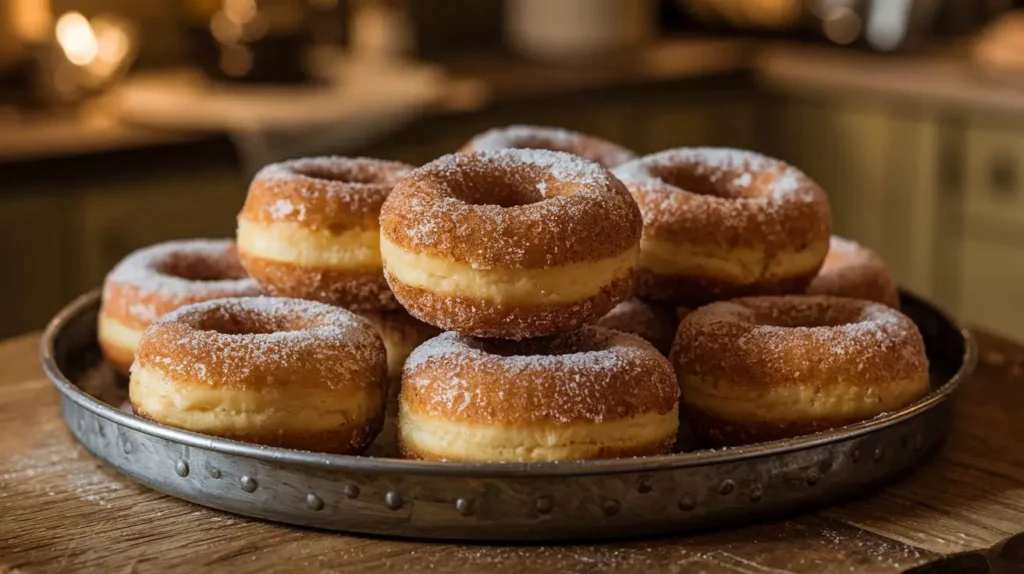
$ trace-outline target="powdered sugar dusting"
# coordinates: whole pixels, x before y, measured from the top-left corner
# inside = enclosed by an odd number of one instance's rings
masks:
[[[217,290],[232,290],[247,291],[254,294],[259,292],[254,282],[245,276],[234,254],[234,241],[227,239],[192,239],[165,242],[137,250],[118,263],[108,275],[107,280],[135,287],[142,296],[158,293],[164,295],[187,295]],[[221,278],[195,280],[168,273],[165,269],[177,265],[188,266],[193,260],[207,268],[222,268],[223,274]]]
[[[676,399],[675,379],[667,362],[648,344],[638,337],[595,327],[586,327],[580,331],[539,339],[516,342],[475,339],[452,332],[445,333],[421,345],[407,359],[403,372],[403,393],[424,394],[428,411],[443,416],[459,416],[472,406],[473,417],[496,422],[507,416],[523,416],[535,420],[566,422],[577,420],[596,421],[634,415],[652,408],[670,410]]]

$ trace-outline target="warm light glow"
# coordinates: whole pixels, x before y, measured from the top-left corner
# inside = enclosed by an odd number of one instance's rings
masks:
[[[241,25],[247,23],[255,17],[257,13],[256,0],[224,0],[222,12],[228,19],[237,24]]]
[[[55,30],[57,40],[69,61],[77,66],[86,66],[92,63],[99,55],[100,49],[96,35],[88,20],[81,14],[77,12],[69,12],[64,14],[58,19]]]

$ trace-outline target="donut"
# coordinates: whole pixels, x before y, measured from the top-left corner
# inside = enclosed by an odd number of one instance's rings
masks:
[[[786,438],[845,425],[900,408],[919,399],[929,391],[928,361],[921,335],[913,321],[895,309],[870,301],[825,296],[802,295],[783,297],[753,297],[715,303],[694,311],[681,322],[671,356],[680,386],[682,415],[704,441],[712,445],[729,446]]]
[[[574,332],[521,341],[475,339],[453,332],[444,333],[415,349],[404,366],[399,402],[398,441],[402,456],[418,459],[475,462],[519,462],[571,460],[669,454],[678,430],[678,388],[669,361],[639,337],[590,325]]]
[[[406,312],[401,310],[380,312],[361,311],[357,313],[371,323],[381,336],[387,352],[388,376],[392,379],[400,379],[403,364],[411,352],[419,345],[427,340],[440,334],[440,330],[435,327],[422,322],[413,317]]]
[[[382,203],[393,187],[412,167],[401,163],[364,158],[321,157],[293,160],[269,165],[260,170],[253,180],[243,207],[237,219],[238,254],[247,271],[271,295],[314,300],[351,309],[382,310],[399,308],[384,279],[381,266],[378,217]]]
[[[602,166],[567,153],[544,150],[505,149],[494,152],[447,155],[412,172],[396,186],[381,210],[381,250],[386,278],[397,299],[412,315],[430,324],[474,336],[520,339],[568,331],[596,321],[628,296],[639,249],[641,222],[639,211],[625,188]]]
[[[386,360],[384,344],[368,321],[346,310],[313,301],[268,297],[213,300],[184,307],[154,322],[142,335],[129,381],[129,399],[136,415],[176,428],[256,444],[344,454],[361,453],[378,434],[383,424],[386,401]]]
[[[675,310],[646,303],[636,298],[630,298],[620,303],[607,314],[596,322],[597,326],[637,335],[648,342],[664,355],[668,354],[674,339],[678,322]]]
[[[474,137],[461,148],[462,153],[474,153],[512,148],[525,149],[543,149],[570,153],[598,163],[608,168],[613,167],[635,158],[635,153],[612,142],[589,135],[560,128],[528,125],[513,125],[502,128],[493,128]]]
[[[832,235],[828,253],[821,269],[808,288],[807,294],[840,296],[875,301],[898,309],[900,305],[898,288],[884,260],[872,251],[853,241]]]
[[[98,342],[108,364],[118,373],[127,376],[139,338],[146,327],[160,316],[188,304],[225,297],[257,296],[261,293],[259,286],[247,276],[238,259],[234,241],[225,239],[195,239],[161,243],[137,250],[118,263],[106,277],[103,285],[101,309],[98,318]]]
[[[692,308],[716,301],[744,296],[802,293],[817,273],[828,251],[831,217],[827,197],[817,184],[797,169],[782,162],[753,152],[723,148],[677,148],[646,156],[614,168],[614,172],[631,191],[643,215],[643,236],[635,289],[639,298]]]

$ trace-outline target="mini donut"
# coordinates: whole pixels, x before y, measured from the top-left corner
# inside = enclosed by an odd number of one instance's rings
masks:
[[[828,199],[818,185],[797,169],[781,161],[752,152],[722,148],[678,148],[650,155],[616,167],[614,172],[630,190],[639,205],[644,222],[640,261],[637,272],[636,294],[642,298],[678,306],[697,307],[718,300],[750,295],[802,293],[817,273],[828,251],[831,221]]]
[[[566,153],[543,150],[506,149],[493,152],[447,155],[414,171],[398,184],[381,209],[381,246],[386,279],[401,304],[414,316],[432,325],[474,336],[519,339],[568,331],[596,321],[628,296],[639,249],[641,221],[637,206],[621,183],[600,165]]]
[[[402,377],[398,422],[399,448],[406,458],[474,462],[520,462],[572,460],[669,454],[678,430],[678,389],[669,361],[638,336],[596,327],[585,327],[580,330],[544,338],[521,341],[475,339],[449,331],[418,347],[407,360]]]
[[[870,301],[823,296],[805,296],[753,297],[712,304],[695,311],[681,322],[671,357],[680,384],[682,417],[690,422],[696,434],[712,445],[736,445],[793,437],[856,422],[911,404],[929,391],[928,363],[922,338],[913,321],[895,309]]]
[[[194,239],[161,243],[137,250],[118,263],[106,277],[103,288],[101,309],[98,318],[98,342],[108,364],[120,374],[127,376],[140,335],[153,320],[184,305],[224,297],[256,296],[262,294],[259,286],[247,276],[238,259],[234,240]]]
[[[881,303],[897,309],[900,307],[898,288],[884,260],[874,252],[853,241],[836,236],[832,236],[828,253],[821,269],[808,288],[807,293],[817,295],[829,295],[869,300]]]
[[[184,307],[154,322],[142,335],[129,384],[129,399],[136,415],[176,428],[257,444],[343,454],[361,453],[382,429],[386,402],[386,359],[384,346],[375,329],[367,321],[343,309],[311,301],[269,297],[214,300]]]
[[[668,354],[674,339],[678,322],[676,312],[672,309],[646,303],[636,298],[630,298],[620,303],[596,323],[597,326],[637,335],[650,343],[660,352],[664,355]]]
[[[360,311],[356,313],[368,320],[377,330],[382,339],[387,351],[388,375],[390,379],[400,379],[403,365],[410,353],[418,346],[427,340],[440,334],[440,329],[417,320],[403,310],[382,312]]]
[[[253,179],[237,222],[238,248],[242,263],[254,279],[271,295],[314,300],[351,309],[386,310],[399,308],[382,275],[378,217],[382,203],[393,187],[412,167],[402,163],[363,158],[320,157],[293,160],[266,166]]]
[[[635,153],[612,142],[593,136],[560,128],[526,125],[513,125],[502,128],[493,128],[474,137],[461,148],[461,153],[472,153],[512,148],[525,149],[543,149],[570,153],[598,163],[608,168],[613,167],[635,158]]]

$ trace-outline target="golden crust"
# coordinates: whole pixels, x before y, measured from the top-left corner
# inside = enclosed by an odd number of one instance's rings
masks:
[[[129,375],[131,365],[134,360],[134,349],[128,347],[109,340],[101,335],[98,339],[99,346],[106,362],[115,372],[126,377]]]
[[[693,277],[674,275],[660,275],[642,267],[634,271],[634,292],[641,298],[655,303],[670,304],[691,308],[696,308],[713,302],[751,296],[799,294],[804,293],[807,287],[814,278],[815,272],[782,278],[773,279],[763,278],[753,283],[740,284],[711,277]]]
[[[436,294],[425,289],[408,285],[389,275],[385,272],[392,290],[410,314],[429,324],[477,337],[492,337],[517,340],[569,331],[594,322],[607,313],[620,301],[628,297],[631,286],[631,276],[623,277],[606,286],[593,296],[584,300],[564,304],[528,306],[522,305],[501,305],[475,298]]]
[[[292,429],[284,432],[271,428],[256,430],[249,432],[206,431],[205,433],[222,438],[267,446],[296,449],[337,454],[360,454],[370,445],[380,432],[384,423],[385,413],[381,410],[370,419],[365,421],[356,421],[338,428],[327,430],[303,431]],[[159,419],[154,417],[143,408],[133,403],[134,415],[160,423]]]
[[[590,458],[601,459],[637,457],[671,454],[677,437],[673,436],[668,438],[641,445],[635,445],[627,448],[606,446],[600,448]],[[399,435],[398,444],[399,451],[402,457],[407,459],[444,462],[452,460],[445,455],[404,443]]]
[[[379,386],[384,389],[386,368],[385,347],[373,326],[363,318],[340,308],[304,300],[265,297],[253,298],[220,299],[183,308],[156,321],[144,332],[136,352],[136,364],[159,370],[170,380],[191,381],[202,380],[212,387],[253,390],[269,387],[310,385],[329,388]]]
[[[369,311],[356,311],[356,313],[368,320],[377,330],[385,345],[388,355],[388,376],[393,379],[401,377],[401,368],[409,353],[420,344],[441,333],[440,329],[418,320],[404,310],[383,312]]]
[[[396,310],[401,308],[389,287],[382,270],[366,271],[337,271],[273,260],[248,254],[243,248],[239,254],[242,263],[252,278],[257,281],[270,295],[311,300],[344,307],[354,310]]]
[[[648,343],[637,336],[597,327],[585,327],[580,330],[544,338],[515,341],[476,339],[452,332],[445,333],[418,347],[407,361],[403,373],[400,399],[403,410],[447,420],[489,424],[600,422],[625,419],[649,413],[666,414],[678,407],[678,387],[670,363]]]
[[[894,280],[884,260],[874,252],[852,241],[836,236],[832,236],[828,254],[820,271],[807,289],[807,294],[820,295],[830,295],[875,301],[897,309],[900,307],[898,289]]]
[[[337,234],[364,225],[367,218],[376,219],[383,203],[395,184],[414,168],[404,163],[367,158],[317,157],[292,160],[268,165],[258,172],[250,186],[246,200],[239,217],[257,222],[289,221],[311,230],[323,230]]]
[[[757,393],[811,380],[843,384],[881,384],[886,381],[911,379],[927,373],[928,364],[921,335],[913,321],[897,311],[873,302],[835,297],[802,295],[783,297],[753,297],[711,304],[694,311],[681,322],[672,352],[672,359],[679,377],[692,376],[745,384]]]
[[[704,445],[713,447],[736,446],[789,438],[815,433],[857,422],[857,419],[823,419],[780,422],[770,421],[740,421],[730,420],[684,404],[681,408],[681,419],[688,421],[694,434]]]
[[[418,168],[397,184],[383,206],[380,220],[382,237],[406,251],[469,264],[479,269],[506,268],[540,269],[614,257],[635,248],[640,238],[642,222],[637,206],[621,183],[600,165],[566,153],[543,150],[506,149],[494,152],[448,155]]]
[[[879,414],[895,401],[914,400],[927,390],[928,366],[923,340],[913,321],[895,310],[870,301],[822,296],[793,296],[785,297],[754,297],[710,304],[689,314],[680,324],[670,357],[682,388],[683,409],[697,410],[708,416],[694,422],[694,429],[706,439],[731,444],[757,438],[779,438],[853,422],[844,412],[867,413],[854,421]],[[708,401],[699,394],[714,397],[717,403],[744,406],[742,421],[720,412],[710,413],[691,400]],[[780,397],[795,397],[806,404],[793,404],[786,412],[816,413],[812,416],[785,420],[757,407],[779,406]],[[701,420],[710,423],[709,428],[700,428]],[[826,402],[825,396],[834,398],[837,402]]]
[[[552,127],[521,125],[513,125],[502,128],[491,129],[475,136],[460,149],[460,153],[467,154],[511,148],[530,149],[543,149],[570,153],[598,163],[609,168],[619,165],[636,157],[635,153],[615,143],[583,133]]]
[[[651,343],[661,354],[667,355],[673,342],[679,320],[676,313],[673,309],[661,306],[649,304],[635,298],[631,298],[620,303],[594,324],[598,326],[636,335]]]

